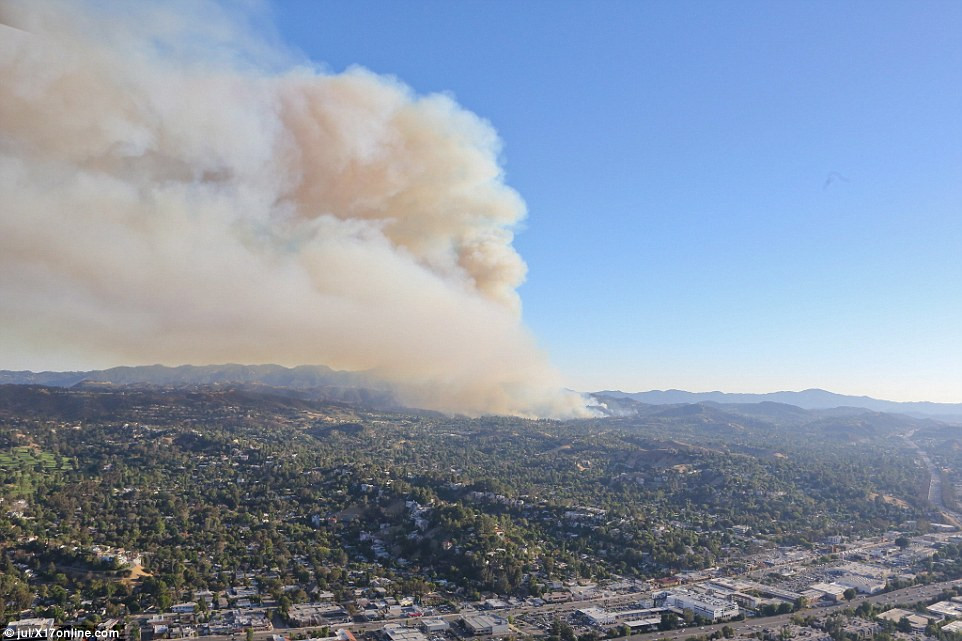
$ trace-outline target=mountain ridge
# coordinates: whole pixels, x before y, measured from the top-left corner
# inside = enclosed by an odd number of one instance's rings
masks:
[[[629,393],[618,390],[606,390],[593,393],[598,398],[626,399],[651,405],[666,405],[711,402],[727,405],[772,402],[790,405],[809,410],[821,410],[843,408],[857,408],[880,412],[905,414],[911,416],[949,418],[962,421],[962,403],[941,403],[925,401],[903,402],[882,400],[866,396],[844,395],[816,388],[799,391],[784,391],[756,394],[749,393],[695,392],[673,389]]]
[[[165,386],[235,384],[260,386],[309,392],[316,398],[341,401],[372,402],[381,406],[399,406],[393,395],[394,388],[372,372],[336,370],[324,365],[305,365],[290,367],[272,364],[247,365],[228,363],[215,365],[191,365],[169,366],[162,365],[122,366],[99,370],[75,371],[58,371],[0,370],[0,384],[37,385],[69,388],[77,385],[98,383],[120,385],[143,384]],[[934,418],[962,423],[962,403],[910,402],[889,401],[865,396],[844,395],[816,388],[806,390],[763,393],[692,392],[675,389],[634,392],[607,390],[590,393],[593,398],[657,406],[714,403],[729,406],[743,404],[775,403],[797,407],[806,410],[837,410],[856,409],[899,414],[922,418]]]
[[[369,387],[373,389],[385,390],[390,387],[371,373],[336,370],[322,365],[306,365],[287,367],[271,364],[247,365],[227,363],[223,364],[196,366],[192,365],[168,366],[164,365],[122,366],[99,370],[71,371],[50,371],[34,372],[27,370],[0,370],[0,384],[35,384],[59,387],[68,387],[84,382],[94,382],[119,384],[144,383],[160,385],[229,383],[252,383],[297,389],[306,389],[329,385]]]
[[[0,385],[32,385],[56,388],[77,388],[111,385],[126,387],[147,386],[182,388],[197,386],[217,387],[227,386],[279,395],[319,401],[343,402],[385,409],[396,409],[402,406],[395,397],[393,388],[387,383],[368,372],[338,371],[326,366],[299,366],[290,368],[277,365],[244,365],[229,363],[203,366],[183,365],[174,367],[161,365],[123,366],[101,370],[59,372],[49,371],[40,372],[0,370]]]

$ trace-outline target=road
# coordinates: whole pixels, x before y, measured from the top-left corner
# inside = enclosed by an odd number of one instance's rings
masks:
[[[947,521],[958,527],[962,527],[962,516],[948,509],[944,504],[942,488],[942,476],[941,471],[935,466],[926,452],[916,443],[912,440],[915,430],[910,431],[902,437],[910,447],[913,448],[928,470],[930,475],[930,480],[928,492],[928,501],[936,511],[940,512]]]
[[[650,590],[625,594],[537,606],[522,606],[514,608],[490,611],[477,611],[463,610],[459,613],[427,617],[434,619],[439,618],[451,622],[459,620],[463,616],[473,614],[494,614],[503,618],[512,617],[535,612],[545,614],[573,612],[578,609],[595,606],[613,606],[634,603],[644,597],[650,597]],[[388,624],[404,624],[416,622],[417,619],[402,618],[398,619],[387,619],[364,623],[330,624],[331,628],[347,628],[356,634],[379,630]],[[289,636],[323,628],[323,624],[309,626],[277,628],[269,632],[254,632],[255,639],[265,639],[274,634]],[[233,638],[241,638],[230,635],[208,635],[200,638],[212,641],[228,641]]]
[[[699,635],[708,635],[726,625],[730,625],[737,631],[745,628],[761,630],[767,628],[777,628],[789,623],[792,614],[769,616],[696,627],[684,628],[667,632],[660,631],[631,635],[630,641],[673,641]],[[913,586],[887,593],[870,596],[859,596],[849,602],[837,605],[806,610],[818,614],[827,614],[847,608],[854,608],[864,601],[885,605],[914,602],[934,598],[946,588],[960,584],[962,580],[954,580],[923,586]],[[569,613],[582,608],[597,606],[610,606],[635,602],[651,592],[642,592],[541,606],[526,606],[490,612],[502,617],[515,616],[536,612],[540,614]],[[348,628],[357,635],[366,632],[379,630],[389,623],[401,624],[412,623],[412,619],[395,619],[364,623],[354,623],[330,626],[334,628]],[[266,639],[275,633],[287,637],[319,629],[322,625],[294,628],[279,628],[269,632],[255,632],[255,639]],[[242,635],[212,635],[201,638],[207,641],[227,641],[242,638]],[[441,618],[451,622],[458,620],[468,612],[432,617]],[[614,641],[629,641],[628,637],[619,637]]]
[[[629,641],[669,641],[687,638],[693,636],[708,635],[728,624],[737,631],[747,628],[752,631],[782,627],[790,622],[792,614],[784,614],[770,617],[756,618],[696,627],[691,627],[667,632],[661,631],[632,635]],[[960,579],[922,586],[913,586],[890,592],[871,596],[860,596],[848,602],[833,606],[811,609],[804,611],[819,614],[827,614],[849,608],[856,608],[860,603],[865,602],[886,605],[894,605],[900,603],[908,603],[935,598],[946,588],[960,584]],[[628,641],[630,637],[618,637],[614,641]]]

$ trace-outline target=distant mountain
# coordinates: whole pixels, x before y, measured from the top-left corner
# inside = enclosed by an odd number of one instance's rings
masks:
[[[74,387],[82,384],[143,385],[174,387],[225,385],[246,387],[251,390],[304,399],[341,402],[387,409],[400,407],[394,396],[392,386],[369,372],[338,371],[326,366],[298,366],[222,364],[202,366],[188,365],[173,367],[159,365],[118,367],[102,370],[62,372],[0,371],[0,385],[39,385],[51,387]],[[800,410],[819,410],[823,418],[859,415],[866,410],[962,423],[962,404],[886,401],[863,396],[846,396],[819,389],[811,389],[799,392],[784,391],[765,394],[745,394],[714,392],[696,393],[675,389],[630,393],[615,391],[596,392],[591,395],[604,403],[603,413],[611,415],[651,415],[676,416],[698,414],[707,416],[708,408],[687,407],[667,408],[663,406],[716,405],[726,412],[787,424],[804,422],[812,417],[797,415]]]
[[[324,410],[336,407],[344,408],[351,404],[311,397],[308,393],[295,393],[264,386],[237,386],[225,384],[177,386],[92,384],[84,383],[70,387],[0,384],[0,419],[12,416],[62,420],[108,420],[134,412],[142,412],[150,408],[166,407],[169,416],[177,416],[170,408],[189,408],[193,411],[209,408],[220,408],[226,405],[252,411],[279,412],[311,410]]]
[[[632,393],[617,391],[603,391],[594,393],[595,397],[634,401],[650,405],[669,405],[703,403],[708,402],[726,405],[741,404],[776,403],[809,410],[826,410],[840,408],[857,408],[877,412],[896,413],[920,417],[936,417],[946,420],[962,420],[962,403],[955,404],[927,402],[898,402],[875,399],[867,396],[847,396],[819,389],[811,389],[798,392],[785,391],[762,394],[748,394],[726,393],[716,391],[699,393],[671,389]]]
[[[341,402],[383,408],[395,408],[399,406],[388,384],[367,373],[338,371],[325,366],[300,366],[291,368],[275,365],[252,365],[225,364],[204,366],[185,365],[176,367],[157,365],[113,368],[104,370],[61,372],[0,371],[0,385],[40,385],[50,387],[71,387],[101,384],[124,386],[146,385],[168,387],[213,386],[240,386],[249,390],[305,399]]]
[[[942,419],[927,417],[913,417],[902,414],[877,412],[863,408],[803,409],[796,406],[768,401],[757,403],[723,403],[711,402],[667,404],[647,404],[625,397],[617,398],[595,393],[596,407],[601,414],[614,422],[626,425],[643,425],[660,428],[667,434],[679,429],[693,430],[708,434],[770,432],[780,430],[791,432],[798,438],[820,442],[866,443],[914,432],[925,433],[941,433],[945,428],[957,432],[960,425],[952,425]]]
[[[37,384],[51,386],[68,387],[83,381],[122,384],[144,383],[158,385],[233,383],[252,383],[298,389],[305,389],[326,385],[373,385],[378,381],[365,373],[338,371],[325,366],[301,366],[290,368],[277,365],[252,365],[225,364],[201,366],[187,365],[171,367],[161,365],[118,367],[102,370],[63,372],[0,371],[0,384]]]

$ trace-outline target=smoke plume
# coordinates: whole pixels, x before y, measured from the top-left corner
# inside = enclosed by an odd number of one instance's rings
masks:
[[[512,230],[526,214],[523,200],[502,181],[498,137],[490,125],[443,95],[418,96],[399,81],[356,68],[340,74],[326,74],[261,36],[214,3],[165,4],[15,0],[0,7],[0,351],[23,362],[154,363],[273,362],[288,365],[320,362],[340,369],[371,370],[397,385],[407,403],[454,412],[568,416],[584,412],[580,398],[560,391],[560,381],[521,324],[518,288],[526,267],[512,245]]]

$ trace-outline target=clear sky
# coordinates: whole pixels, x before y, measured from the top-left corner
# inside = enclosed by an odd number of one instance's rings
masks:
[[[335,73],[355,64],[399,78],[419,93],[446,92],[494,125],[503,140],[507,180],[528,202],[528,218],[515,243],[530,268],[522,293],[525,321],[573,388],[765,391],[814,387],[899,400],[962,401],[962,2],[326,2],[285,0],[272,6],[279,39]]]

